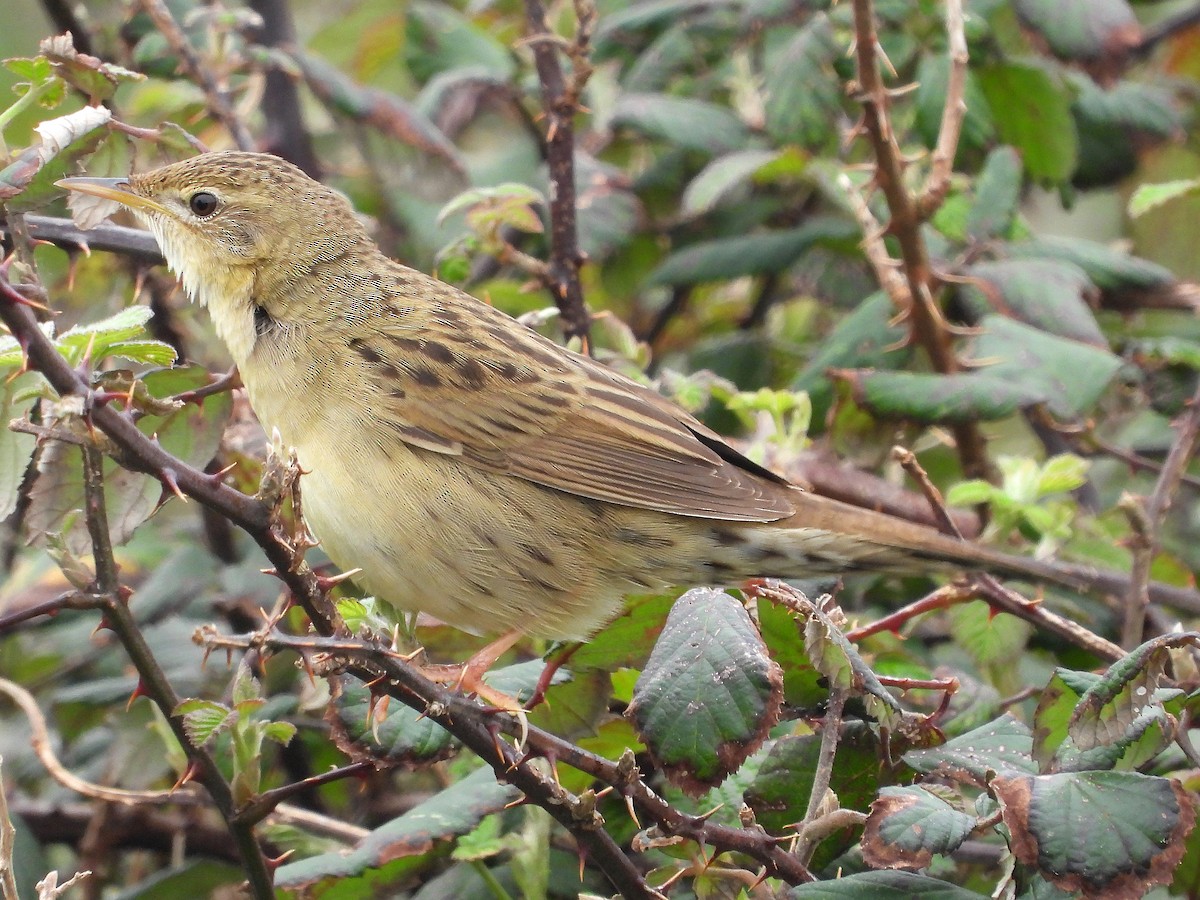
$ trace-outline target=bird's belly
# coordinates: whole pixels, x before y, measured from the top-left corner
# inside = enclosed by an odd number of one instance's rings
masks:
[[[421,610],[457,627],[490,634],[516,629],[547,638],[585,638],[618,613],[624,595],[705,580],[706,531],[692,520],[586,500],[522,480],[477,469],[453,457],[412,449],[396,441],[384,447],[361,441],[297,446],[299,461],[306,474],[300,481],[306,519],[330,558],[341,567],[362,569],[356,580],[370,592],[404,610]]]

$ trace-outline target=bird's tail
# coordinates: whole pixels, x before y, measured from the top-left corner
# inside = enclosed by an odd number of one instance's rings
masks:
[[[950,537],[933,529],[891,516],[805,492],[795,498],[796,514],[770,525],[741,529],[743,560],[748,552],[762,574],[788,578],[851,570],[877,571],[901,574],[923,574],[931,571],[976,570],[1037,583],[1057,585],[1072,590],[1124,596],[1131,587],[1129,574],[1087,565],[1011,555],[978,543]],[[1200,592],[1151,581],[1150,599],[1185,611],[1200,612]]]

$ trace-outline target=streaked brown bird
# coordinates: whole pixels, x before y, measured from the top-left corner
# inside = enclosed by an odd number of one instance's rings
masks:
[[[618,613],[625,595],[680,585],[735,583],[754,576],[797,577],[859,569],[910,572],[950,566],[982,569],[1082,588],[1104,586],[1119,576],[1010,556],[891,517],[804,492],[740,454],[705,425],[653,391],[544,338],[487,304],[382,255],[343,197],[273,155],[217,151],[123,179],[68,178],[62,186],[124,204],[149,226],[189,295],[207,307],[239,370],[258,418],[298,452],[307,520],[330,557],[341,567],[360,567],[363,587],[404,610],[422,610],[466,630],[496,634],[513,630],[546,637],[584,639]]]

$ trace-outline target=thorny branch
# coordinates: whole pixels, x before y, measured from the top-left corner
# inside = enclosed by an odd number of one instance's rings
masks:
[[[928,182],[920,200],[912,195],[904,183],[906,163],[889,118],[890,95],[882,80],[878,37],[872,0],[853,0],[858,97],[863,107],[863,124],[874,153],[873,182],[883,193],[891,215],[885,229],[876,222],[864,199],[854,197],[855,190],[848,191],[863,229],[865,250],[879,281],[901,314],[911,318],[913,339],[925,350],[936,372],[949,375],[960,370],[949,331],[934,295],[937,284],[920,225],[935,211],[946,190],[963,115],[962,96],[965,74],[965,41],[960,34],[951,34],[951,75],[942,126]],[[987,477],[989,473],[983,436],[974,422],[956,425],[953,432],[964,470],[969,477]],[[883,243],[884,233],[894,235],[901,249],[901,260],[892,260]],[[962,30],[961,10],[947,9],[947,27]]]
[[[1125,616],[1122,634],[1122,646],[1129,650],[1141,643],[1145,619],[1150,602],[1149,586],[1151,564],[1158,549],[1160,529],[1200,438],[1200,385],[1179,419],[1175,437],[1149,499],[1128,495],[1121,500],[1133,531],[1130,541],[1133,561],[1129,591],[1125,599]]]
[[[550,193],[551,244],[549,268],[544,280],[560,310],[565,336],[581,338],[586,349],[588,345],[590,317],[584,299],[579,272],[584,259],[578,245],[574,118],[580,108],[579,97],[591,71],[587,55],[596,14],[592,0],[575,0],[578,25],[574,41],[565,46],[573,65],[570,82],[565,76],[557,51],[563,43],[551,29],[541,0],[525,0],[529,36],[527,40],[533,55],[541,87],[546,124],[544,151],[549,171]]]
[[[489,725],[506,723],[505,732],[512,734],[518,730],[509,716],[493,716],[483,727],[483,735],[469,735],[482,742],[477,746],[462,735],[465,727],[482,720],[480,708],[471,701],[432,682],[385,647],[355,638],[294,637],[277,632],[227,636],[207,627],[197,633],[196,640],[208,649],[244,649],[248,647],[295,652],[307,659],[318,653],[356,661],[349,671],[366,681],[375,681],[381,674],[388,680],[375,685],[443,725],[500,772],[494,759],[498,750]],[[745,853],[765,866],[768,874],[794,884],[812,880],[806,869],[765,832],[727,827],[675,809],[643,782],[631,755],[615,763],[530,724],[520,731],[529,750],[581,771],[613,787],[637,809],[640,818],[652,822],[667,834],[685,837],[722,851]],[[578,801],[551,780],[537,773],[545,782],[537,790],[560,798],[551,802],[560,806]],[[538,806],[549,807],[512,777],[516,770],[505,772],[503,778],[521,788]],[[506,743],[498,744],[506,760],[514,752]]]
[[[104,625],[116,633],[139,674],[137,693],[147,695],[159,709],[188,758],[189,770],[185,778],[194,774],[210,794],[227,823],[238,849],[251,892],[262,900],[273,897],[272,874],[251,826],[238,820],[232,789],[209,752],[191,740],[175,711],[180,699],[153,654],[127,603],[129,593],[122,590],[112,547],[105,501],[102,455],[93,445],[82,447],[85,497],[85,521],[91,539],[96,578],[86,592],[94,596],[96,608],[102,611]]]

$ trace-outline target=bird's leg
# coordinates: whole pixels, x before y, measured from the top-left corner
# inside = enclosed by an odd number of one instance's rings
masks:
[[[422,669],[429,678],[444,684],[453,685],[456,689],[475,694],[481,699],[499,709],[514,712],[522,710],[523,706],[517,699],[489,686],[483,681],[483,677],[503,654],[513,647],[524,635],[523,631],[513,630],[482,648],[461,666],[450,665],[427,666]]]

